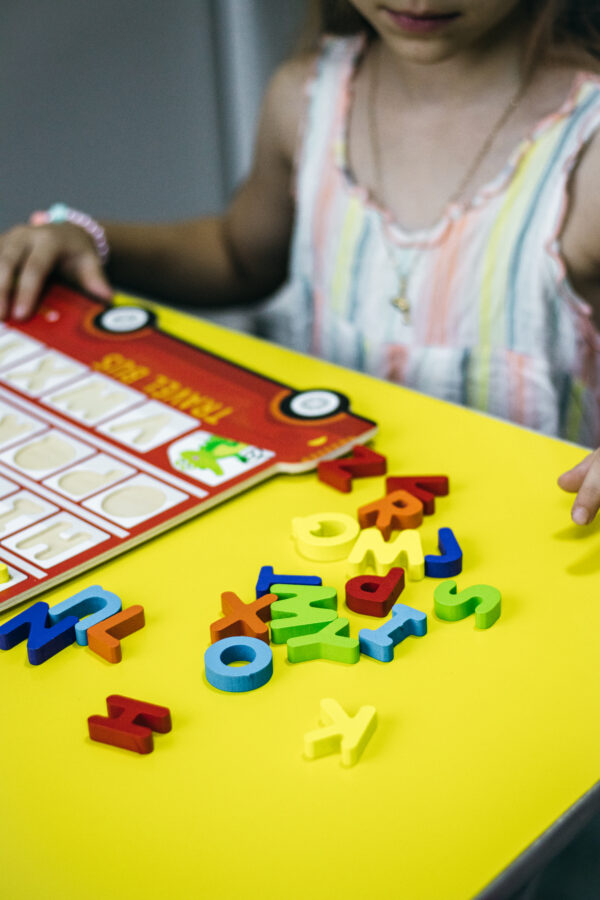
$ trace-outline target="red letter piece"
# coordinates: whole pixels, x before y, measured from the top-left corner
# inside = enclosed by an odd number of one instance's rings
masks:
[[[369,575],[359,575],[346,582],[346,603],[349,609],[359,614],[386,617],[405,586],[404,572],[403,568],[392,568],[385,576]]]
[[[211,644],[226,637],[241,636],[259,638],[269,645],[270,641],[268,627],[265,623],[271,619],[271,604],[280,598],[274,594],[266,594],[248,604],[244,604],[234,592],[223,592],[221,596],[223,610],[225,617],[212,623],[210,627]]]
[[[386,492],[390,493],[401,489],[410,493],[423,503],[425,515],[430,515],[434,513],[435,505],[435,496],[446,496],[449,492],[448,476],[390,476],[386,481]]]
[[[358,517],[361,528],[376,526],[380,531],[387,542],[393,529],[410,529],[418,527],[422,523],[423,515],[423,505],[421,501],[408,491],[398,490],[384,496],[379,500],[359,508]]]
[[[169,708],[155,705],[118,695],[112,695],[107,698],[108,717],[95,715],[88,718],[89,733],[92,740],[135,751],[142,754],[149,753],[153,750],[153,741],[152,732],[167,733],[172,728]]]
[[[145,623],[143,606],[139,605],[133,605],[121,611],[89,628],[87,634],[89,648],[111,663],[119,663],[122,658],[120,640],[143,627]]]
[[[359,445],[353,449],[353,456],[339,459],[322,461],[318,463],[317,470],[318,478],[322,481],[342,492],[350,492],[353,477],[363,477],[383,475],[387,472],[387,463],[385,457],[366,447]]]

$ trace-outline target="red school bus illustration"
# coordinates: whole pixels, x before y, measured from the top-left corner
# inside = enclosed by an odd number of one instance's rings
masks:
[[[166,333],[159,328],[153,312],[141,306],[113,306],[57,284],[48,291],[37,315],[27,322],[0,327],[0,560],[5,566],[0,584],[0,610],[6,609],[197,514],[275,474],[301,472],[315,468],[320,459],[338,456],[375,435],[376,423],[352,413],[347,396],[324,387],[299,391]]]

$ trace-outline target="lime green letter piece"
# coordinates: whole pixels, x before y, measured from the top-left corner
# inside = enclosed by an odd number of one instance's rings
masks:
[[[271,586],[270,593],[275,594],[280,598],[271,604],[271,642],[276,643],[285,643],[291,638],[316,632],[337,618],[337,594],[334,588],[325,586],[277,584]]]
[[[378,528],[367,528],[362,530],[348,558],[349,575],[353,576],[365,573],[370,568],[374,569],[378,575],[386,575],[391,567],[401,567],[407,570],[409,580],[420,580],[424,578],[425,571],[423,550],[419,532],[414,529],[408,529],[403,531],[392,540],[386,542]]]
[[[315,633],[292,638],[287,643],[289,661],[294,663],[316,659],[325,659],[352,664],[359,662],[360,652],[358,639],[349,637],[350,629],[348,620],[344,618],[337,618]]]
[[[501,594],[495,587],[487,585],[475,585],[464,589],[457,594],[457,583],[451,579],[438,585],[434,593],[434,611],[439,618],[449,621],[456,621],[462,619],[475,612],[475,624],[478,629],[490,628],[501,615]]]
[[[351,766],[356,763],[374,731],[376,726],[376,709],[372,706],[362,706],[354,717],[349,716],[335,699],[328,698],[322,700],[320,706],[320,721],[323,727],[304,735],[304,750],[306,758],[313,759],[336,752],[341,752],[343,766]]]

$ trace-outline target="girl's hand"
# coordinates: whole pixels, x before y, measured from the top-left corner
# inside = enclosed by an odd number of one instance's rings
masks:
[[[0,321],[12,316],[20,320],[26,319],[34,313],[47,280],[51,274],[58,274],[88,292],[107,299],[112,297],[113,292],[104,274],[92,237],[83,229],[71,223],[57,223],[39,226],[17,226],[0,236]]]
[[[577,493],[571,512],[573,522],[579,525],[589,524],[595,517],[600,507],[600,448],[586,456],[578,465],[559,476],[558,485],[565,491]]]

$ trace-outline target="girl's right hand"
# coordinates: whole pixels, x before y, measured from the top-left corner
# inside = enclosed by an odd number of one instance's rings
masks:
[[[84,229],[71,223],[65,222],[38,226],[24,225],[17,226],[0,236],[0,321],[12,317],[18,320],[28,319],[35,311],[48,278],[52,275],[61,276],[83,289],[105,299],[112,299],[113,291],[105,276],[93,239]]]

